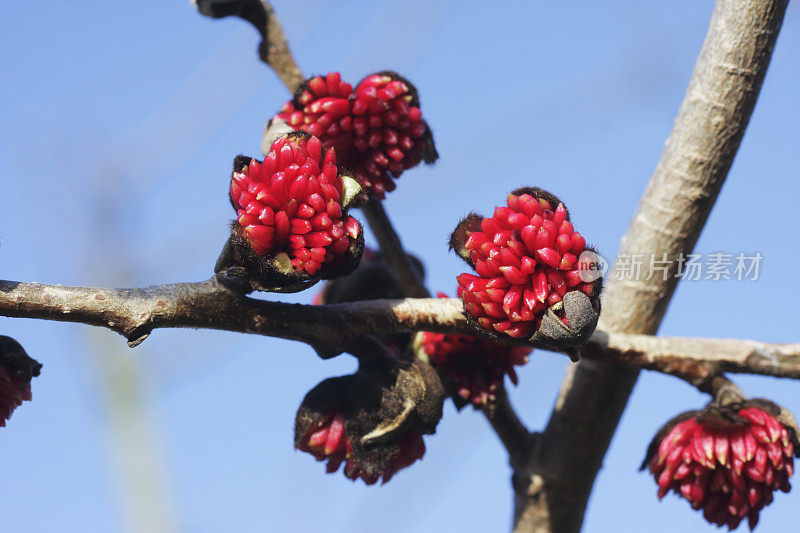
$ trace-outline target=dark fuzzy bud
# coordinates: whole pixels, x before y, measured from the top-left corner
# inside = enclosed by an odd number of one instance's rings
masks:
[[[362,359],[359,370],[354,374],[324,380],[306,395],[297,413],[295,427],[295,447],[312,454],[320,460],[328,460],[328,472],[336,471],[342,462],[346,462],[345,473],[351,480],[360,477],[369,485],[381,478],[386,482],[400,468],[407,466],[424,452],[421,434],[433,434],[442,414],[444,390],[437,374],[427,363],[417,360],[374,360],[366,361]]]
[[[398,286],[392,273],[386,264],[380,252],[366,248],[359,266],[351,274],[326,282],[318,298],[317,304],[328,304],[361,301],[376,299],[396,299],[403,298],[404,294]],[[424,279],[424,268],[420,260],[411,254],[407,254],[411,264],[420,279]]]
[[[0,336],[0,427],[4,427],[6,422],[16,408],[20,406],[23,401],[28,401],[32,400],[31,389],[31,381],[33,377],[39,376],[42,365],[28,356],[22,346],[13,338],[6,336]]]
[[[326,282],[323,288],[315,298],[314,303],[318,305],[360,301],[375,299],[399,299],[404,297],[404,293],[397,284],[394,277],[378,251],[367,248],[357,269],[349,275]],[[389,349],[399,356],[405,353],[411,342],[414,333],[408,332],[402,332],[393,334],[378,336],[379,340]],[[424,267],[419,259],[408,253],[409,261],[420,279],[424,279]]]

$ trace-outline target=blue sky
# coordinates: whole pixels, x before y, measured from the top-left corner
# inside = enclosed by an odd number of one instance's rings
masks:
[[[251,531],[503,531],[510,526],[511,491],[505,453],[481,416],[448,408],[423,460],[380,488],[353,484],[292,449],[292,425],[298,401],[319,380],[351,371],[356,365],[348,355],[322,362],[305,345],[232,333],[159,330],[133,351],[116,334],[79,325],[0,318],[0,332],[17,338],[45,367],[34,385],[34,401],[21,407],[0,435],[0,513],[5,531],[136,531],[158,522],[182,532]],[[237,19],[211,20],[198,15],[188,1],[74,2],[10,3],[0,21],[0,170],[5,200],[0,216],[0,278],[93,286],[138,286],[209,278],[232,216],[226,193],[233,155],[258,155],[263,124],[289,97],[279,79],[256,58],[256,31]],[[354,83],[373,71],[391,68],[415,81],[442,159],[434,166],[406,172],[385,204],[408,248],[425,259],[430,288],[452,292],[463,264],[447,252],[446,237],[458,219],[471,210],[487,213],[518,185],[536,185],[555,192],[568,205],[575,225],[606,257],[613,257],[671,127],[701,45],[713,3],[605,1],[602,6],[575,2],[287,2],[274,3],[300,66],[308,75],[337,70]],[[698,253],[762,253],[759,281],[688,281],[679,286],[659,333],[671,335],[747,338],[776,342],[797,342],[797,230],[800,58],[800,8],[791,4],[756,109],[727,182],[697,246]],[[643,373],[595,486],[585,522],[586,532],[705,532],[713,529],[673,495],[657,502],[653,480],[636,470],[652,433],[673,414],[702,405],[707,399],[673,377]],[[531,429],[545,423],[568,360],[563,356],[536,351],[510,395]],[[800,414],[799,384],[770,378],[735,378],[751,396],[767,396]],[[782,494],[762,514],[760,532],[782,531],[795,522],[800,493]],[[311,292],[289,298],[308,303]]]

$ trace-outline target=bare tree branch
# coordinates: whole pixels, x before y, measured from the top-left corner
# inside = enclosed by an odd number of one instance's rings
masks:
[[[749,340],[664,337],[645,335],[610,333],[596,331],[582,355],[587,359],[617,363],[632,367],[656,371],[676,376],[704,389],[707,381],[723,372],[756,374],[787,378],[800,379],[800,343],[788,344],[772,344]]]
[[[505,387],[501,386],[497,392],[495,401],[486,404],[482,409],[492,428],[498,436],[509,455],[509,459],[512,469],[516,470],[524,465],[529,458],[533,446],[539,436],[528,431],[512,407]]]
[[[673,261],[671,273],[676,273],[678,255],[692,251],[730,168],[755,104],[785,12],[787,0],[717,0],[708,32],[679,112],[661,158],[621,245],[620,255],[650,254]],[[585,360],[568,370],[543,438],[541,452],[533,461],[529,483],[515,483],[516,495],[515,532],[579,532],[594,480],[637,378],[638,371],[596,361]],[[605,331],[652,334],[657,331],[677,283],[676,276],[647,276],[646,272],[640,279],[631,281],[611,280],[606,290],[599,327]]]
[[[283,81],[290,93],[294,92],[304,80],[302,73],[292,55],[278,17],[274,13],[274,9],[267,0],[193,0],[201,14],[214,18],[220,18],[230,16],[236,16],[250,22],[263,37],[259,47],[259,53],[261,60],[270,66]]]
[[[335,355],[349,348],[352,353],[369,349],[369,343],[353,344],[356,340],[369,335],[382,335],[407,331],[427,331],[472,335],[477,333],[464,317],[460,299],[422,299],[374,300],[318,306],[266,301],[244,296],[229,289],[215,277],[203,282],[163,285],[140,289],[110,289],[39,284],[0,280],[0,316],[47,319],[106,327],[125,336],[131,346],[138,345],[156,328],[204,328],[257,334],[299,341],[309,344],[325,356]],[[596,331],[583,353],[584,358],[666,373],[705,388],[710,379],[722,372],[745,373],[800,379],[800,344],[774,344],[745,340],[661,337]],[[498,407],[486,412],[494,429],[509,435],[524,435],[528,433],[518,420],[503,391],[498,396]],[[499,430],[498,425],[507,422],[510,428]],[[501,440],[507,444],[509,440],[501,435]]]
[[[445,332],[463,332],[468,326],[462,314],[460,301],[456,299],[384,300],[317,306],[265,301],[246,297],[229,289],[215,277],[204,282],[171,284],[140,289],[108,289],[0,281],[0,315],[74,322],[106,327],[125,336],[132,347],[142,342],[154,329],[183,327],[215,329],[265,335],[308,343],[324,357],[338,355],[361,336],[412,330],[423,330]]]

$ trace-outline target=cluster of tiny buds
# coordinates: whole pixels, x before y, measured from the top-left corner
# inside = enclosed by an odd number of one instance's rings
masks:
[[[326,263],[334,262],[343,256],[360,231],[359,223],[352,217],[343,215],[342,205],[343,183],[337,167],[335,150],[331,149],[324,152],[320,138],[293,134],[276,139],[262,163],[253,159],[233,173],[230,189],[231,200],[237,210],[237,221],[245,238],[257,256],[267,256],[282,252],[287,253],[294,269],[313,275]]]
[[[760,511],[773,500],[773,491],[780,490],[786,492],[790,490],[789,479],[793,473],[795,448],[794,435],[773,414],[758,406],[746,405],[730,412],[723,417],[713,411],[688,414],[688,418],[667,425],[665,436],[651,445],[652,456],[649,460],[649,467],[657,482],[659,499],[672,490],[690,502],[694,509],[702,509],[704,518],[711,523],[735,529],[746,518],[751,529],[758,523]]]
[[[339,73],[333,72],[323,76],[312,77],[303,85],[293,99],[286,103],[277,117],[294,129],[307,132],[319,137],[325,145],[336,149],[340,162],[371,195],[379,199],[395,188],[394,180],[405,170],[416,166],[425,156],[430,136],[428,128],[422,117],[414,88],[397,74],[388,72],[370,75],[354,88],[348,83],[342,81]]]
[[[524,193],[508,195],[507,207],[498,207],[492,216],[481,219],[479,231],[472,231],[464,244],[477,275],[465,273],[457,277],[467,312],[475,318],[481,327],[518,338],[528,336],[540,326],[544,313],[550,308],[567,324],[560,301],[569,290],[580,290],[593,297],[597,289],[594,283],[583,280],[578,259],[587,246],[582,235],[574,230],[563,204],[552,205],[550,200]]]

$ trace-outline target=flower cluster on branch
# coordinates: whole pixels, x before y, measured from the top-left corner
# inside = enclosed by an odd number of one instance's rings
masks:
[[[270,142],[262,162],[242,155],[235,157],[228,193],[235,214],[229,238],[208,283],[112,291],[0,282],[0,312],[5,315],[66,320],[110,327],[126,335],[133,347],[157,327],[209,327],[277,336],[310,343],[323,358],[349,352],[360,360],[356,373],[324,380],[307,393],[296,414],[294,446],[326,464],[329,474],[343,467],[345,477],[372,485],[421,460],[426,450],[423,436],[435,433],[447,394],[459,408],[469,403],[484,411],[511,454],[515,469],[536,441],[512,411],[503,387],[505,378],[517,384],[516,366],[526,363],[533,346],[565,353],[576,361],[581,357],[662,371],[677,376],[715,396],[703,410],[687,412],[667,422],[651,442],[643,466],[654,475],[660,499],[671,491],[688,501],[710,523],[734,529],[746,520],[752,530],[777,490],[789,492],[795,456],[800,456],[799,428],[789,411],[767,400],[747,400],[721,373],[742,371],[800,379],[800,348],[728,341],[672,339],[594,331],[600,318],[603,281],[590,266],[594,251],[574,227],[565,205],[555,195],[533,186],[514,190],[488,218],[472,213],[456,225],[449,245],[475,272],[456,276],[458,300],[406,299],[415,287],[425,294],[422,263],[405,252],[397,239],[381,240],[381,251],[365,250],[364,230],[349,209],[362,207],[375,218],[386,214],[368,207],[385,198],[405,171],[438,158],[431,129],[423,117],[418,91],[406,78],[390,70],[371,74],[353,87],[336,72],[302,81],[268,2],[197,0],[201,12],[216,17],[236,14],[257,25],[264,38],[262,58],[274,66],[295,94],[270,121]],[[0,427],[31,394],[30,383],[42,367],[12,338],[0,336]],[[291,292],[307,289],[321,280],[328,280],[313,307],[249,299],[250,291]]]

